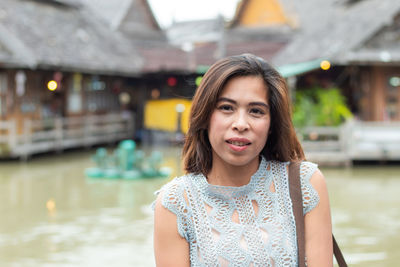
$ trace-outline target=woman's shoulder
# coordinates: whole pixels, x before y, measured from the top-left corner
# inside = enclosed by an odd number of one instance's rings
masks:
[[[303,161],[300,165],[300,179],[303,198],[303,207],[304,215],[312,210],[318,205],[320,198],[318,190],[318,186],[316,186],[321,180],[325,180],[322,174],[319,170],[317,164],[312,162],[307,161]]]
[[[157,197],[156,201],[153,204],[153,209],[158,203],[160,204],[177,215],[182,208],[186,206],[184,195],[185,195],[185,179],[188,179],[187,174],[182,176],[173,178],[172,180],[162,186],[160,190],[156,191],[155,194]]]
[[[309,180],[310,178],[317,169],[318,171],[318,165],[315,163],[308,161],[301,161],[300,164],[300,175],[302,179]],[[279,161],[271,160],[267,162],[267,166],[270,165],[280,168],[288,167],[291,163],[292,162],[286,161]]]
[[[318,165],[315,163],[308,161],[302,161],[300,164],[300,176],[301,178],[306,180],[310,180],[311,176],[318,170]]]
[[[190,216],[190,210],[187,204],[185,197],[185,179],[188,179],[187,174],[182,176],[173,178],[173,179],[164,185],[161,189],[156,192],[157,198],[153,204],[153,208],[155,211],[155,216],[161,218],[164,220],[169,219],[176,222],[177,226],[177,230],[180,236],[187,239],[187,226],[188,216]],[[176,217],[171,217],[167,210],[173,213]]]

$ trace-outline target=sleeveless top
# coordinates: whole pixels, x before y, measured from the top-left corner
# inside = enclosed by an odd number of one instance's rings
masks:
[[[179,234],[189,242],[191,266],[249,266],[253,267],[280,266],[297,266],[297,249],[295,224],[288,184],[287,162],[267,161],[262,158],[258,169],[247,185],[237,187],[212,185],[208,183],[206,177],[201,174],[188,174],[174,179],[162,187],[163,196],[161,200],[162,205],[176,215]],[[309,162],[302,162],[300,168],[301,185],[303,196],[303,210],[305,214],[313,209],[319,202],[318,194],[309,182],[310,178],[317,168],[317,165]]]

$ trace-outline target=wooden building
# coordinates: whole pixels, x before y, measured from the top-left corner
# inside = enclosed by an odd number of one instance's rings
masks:
[[[326,59],[332,63],[332,68],[326,73],[320,70],[299,78],[302,79],[311,79],[307,76],[319,77],[322,83],[328,82],[342,88],[357,118],[364,121],[400,121],[400,105],[400,2],[393,0],[384,1],[374,0],[328,0],[323,2],[316,0],[309,0],[300,2],[285,0],[280,0],[283,9],[291,21],[296,21],[293,34],[287,45],[271,60],[278,66],[282,65]]]
[[[236,13],[231,21],[225,22],[219,18],[206,21],[193,21],[176,23],[167,30],[167,36],[174,45],[189,48],[192,70],[202,73],[214,62],[221,57],[248,52],[263,57],[281,70],[288,77],[293,76],[288,81],[294,86],[303,84],[308,80],[319,81],[322,87],[329,84],[341,87],[348,100],[352,110],[361,121],[375,121],[400,120],[400,91],[398,83],[400,75],[400,32],[399,28],[400,2],[395,0],[380,1],[376,0],[327,0],[322,2],[318,0],[295,1],[287,0],[241,0],[237,8]],[[319,63],[323,60],[329,60],[333,67],[328,71],[321,71]]]
[[[0,156],[26,157],[34,153],[116,141],[125,138],[134,138],[136,129],[140,128],[143,114],[144,102],[151,97],[151,89],[169,86],[166,81],[170,76],[166,71],[177,69],[182,70],[184,66],[174,67],[176,63],[168,58],[155,61],[145,51],[156,51],[159,55],[162,47],[167,47],[163,33],[156,22],[145,0],[116,1],[60,0],[1,0],[0,5]],[[180,49],[170,47],[171,55],[180,53]],[[94,7],[103,4],[102,8],[96,10]],[[100,10],[110,12],[105,16]]]
[[[395,0],[308,0],[302,1],[280,0],[242,0],[239,4],[234,18],[228,22],[219,17],[214,20],[176,23],[165,32],[159,27],[146,0],[1,0],[0,5],[0,155],[22,156],[52,149],[60,150],[70,147],[113,141],[134,136],[142,127],[146,100],[181,97],[190,98],[196,87],[195,80],[204,73],[211,64],[221,57],[249,52],[263,57],[277,67],[293,87],[309,83],[318,83],[324,85],[335,84],[343,90],[357,118],[363,121],[400,121],[400,2]],[[318,63],[323,59],[328,59],[332,64],[330,71],[321,71]],[[46,145],[42,143],[34,149],[32,143],[46,141]]]
[[[355,118],[339,128],[310,128],[303,131],[324,138],[313,141],[304,141],[303,144],[308,158],[321,163],[346,163],[356,160],[400,160],[400,2],[395,0],[382,1],[376,0],[328,0],[324,1],[314,0],[299,1],[283,0],[264,1],[258,0],[243,0],[232,24],[244,28],[259,28],[268,25],[273,28],[288,29],[290,33],[284,32],[287,40],[284,46],[271,58],[271,62],[280,69],[296,69],[289,81],[291,86],[299,88],[318,86],[323,87],[339,87],[347,99]],[[323,60],[329,60],[332,66],[326,71],[322,70],[319,63]],[[336,135],[336,139],[330,139]]]
[[[400,113],[400,2],[395,0],[382,1],[378,0],[307,0],[303,1],[281,0],[241,0],[234,17],[230,22],[218,26],[218,19],[204,27],[205,22],[187,22],[175,24],[166,34],[177,40],[179,44],[192,43],[192,62],[204,71],[211,64],[222,55],[229,55],[249,52],[261,56],[278,68],[287,80],[292,88],[314,87],[339,87],[345,96],[356,120],[348,124],[342,129],[310,129],[310,133],[318,132],[322,135],[335,135],[338,139],[334,142],[327,142],[329,149],[308,158],[318,161],[340,159],[340,161],[357,160],[400,160],[400,133],[399,129]],[[327,59],[332,65],[328,71],[321,70],[320,62]],[[320,149],[324,145],[315,143],[310,146]],[[200,30],[198,35],[185,33]]]

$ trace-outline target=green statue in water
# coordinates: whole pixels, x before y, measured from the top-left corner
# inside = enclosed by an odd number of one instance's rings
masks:
[[[170,171],[166,168],[161,168],[162,158],[162,154],[158,151],[153,151],[150,157],[146,158],[142,150],[136,150],[136,143],[132,140],[122,140],[112,154],[108,155],[106,148],[98,148],[95,154],[92,158],[97,167],[85,169],[86,176],[94,178],[116,178],[133,179],[155,177],[164,177],[169,175]]]

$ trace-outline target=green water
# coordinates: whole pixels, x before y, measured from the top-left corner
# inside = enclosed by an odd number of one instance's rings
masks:
[[[16,162],[0,162],[0,266],[154,266],[152,246],[152,211],[150,205],[154,199],[153,192],[169,179],[163,178],[131,181],[90,179],[84,177],[84,169],[93,166],[90,157],[93,151],[71,152],[59,155],[53,154],[34,158],[27,163]],[[400,242],[400,166],[358,167],[350,169],[321,169],[327,178],[331,198],[334,232],[351,266],[398,266]],[[173,176],[181,174],[180,167],[179,148],[159,148],[164,154],[164,165],[175,169]]]

